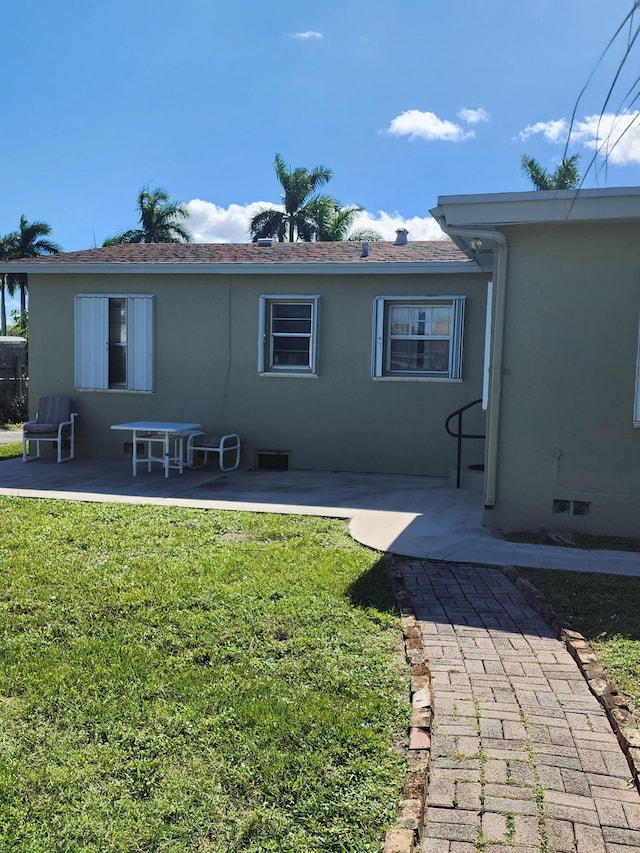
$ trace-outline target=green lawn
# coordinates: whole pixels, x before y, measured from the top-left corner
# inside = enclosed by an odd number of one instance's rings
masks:
[[[407,674],[401,657],[401,633],[388,582],[376,555],[350,541],[343,522],[318,518],[0,498],[0,657],[0,849],[15,853],[148,852],[163,853],[254,851],[379,851],[387,826],[393,821],[405,767],[399,744],[404,742],[409,713]]]
[[[0,460],[18,457],[22,455],[22,444],[19,442],[15,443],[5,444],[0,444]]]
[[[634,705],[640,723],[640,579],[611,575],[527,569],[522,571],[570,623],[573,628],[583,634],[593,647],[609,678]]]

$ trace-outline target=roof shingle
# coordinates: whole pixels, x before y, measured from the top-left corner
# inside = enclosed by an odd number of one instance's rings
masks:
[[[368,244],[368,256],[363,257],[361,242],[320,242],[274,243],[268,246],[249,243],[184,244],[180,243],[130,244],[77,251],[13,262],[17,264],[55,265],[60,264],[207,264],[354,264],[472,262],[451,240],[413,241],[399,247],[391,242],[372,242]]]

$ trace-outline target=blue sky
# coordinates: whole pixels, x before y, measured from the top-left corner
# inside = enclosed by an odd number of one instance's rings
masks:
[[[577,100],[607,42],[633,3],[629,0],[490,0],[442,4],[426,0],[321,0],[317,3],[202,0],[61,0],[3,4],[3,107],[0,117],[0,235],[16,228],[21,214],[50,223],[53,237],[66,251],[100,245],[107,236],[136,225],[135,198],[142,185],[166,187],[174,200],[188,203],[192,215],[189,225],[198,241],[246,241],[246,221],[260,204],[279,202],[279,188],[272,169],[275,151],[293,166],[327,165],[335,175],[326,190],[343,202],[364,205],[377,228],[390,240],[400,223],[408,226],[411,240],[438,236],[428,213],[439,195],[530,190],[519,161],[525,152],[552,169],[562,157],[567,125]],[[596,71],[578,106],[572,152],[580,153],[584,167],[591,158],[596,123],[623,44]],[[628,132],[605,169],[590,169],[585,186],[618,186],[640,184],[640,130]],[[612,115],[624,111],[623,85],[607,111]]]

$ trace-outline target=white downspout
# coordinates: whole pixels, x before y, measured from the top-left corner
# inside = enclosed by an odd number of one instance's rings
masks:
[[[506,236],[499,231],[471,229],[448,225],[443,214],[436,214],[431,211],[443,232],[452,237],[456,236],[466,238],[493,241],[496,246],[494,269],[493,297],[494,303],[493,312],[491,358],[489,369],[490,379],[487,412],[487,432],[485,454],[484,502],[485,508],[492,508],[496,501],[497,467],[501,395],[504,370],[502,361],[503,353],[508,247]]]

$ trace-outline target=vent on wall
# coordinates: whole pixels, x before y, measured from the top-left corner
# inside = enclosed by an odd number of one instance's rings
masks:
[[[585,516],[590,514],[591,510],[591,502],[580,500],[553,499],[553,515],[565,515],[574,517],[579,516]]]
[[[290,468],[290,453],[286,451],[262,450],[258,450],[255,455],[256,461],[255,466],[257,470],[270,471],[288,471]]]

